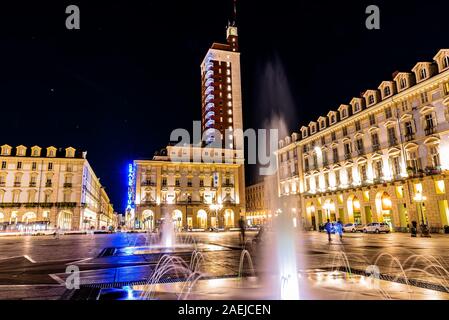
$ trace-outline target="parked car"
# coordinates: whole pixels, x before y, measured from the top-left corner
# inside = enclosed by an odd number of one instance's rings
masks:
[[[350,232],[354,233],[358,231],[357,229],[359,225],[360,224],[354,223],[348,223],[343,226],[343,231],[346,232]]]
[[[365,226],[363,230],[366,233],[380,233],[385,232],[383,233],[388,233],[392,230],[390,230],[390,226],[386,223],[382,223],[374,222],[375,223],[370,223]]]
[[[364,232],[364,228],[366,227],[366,224],[357,224],[356,231],[357,232]]]

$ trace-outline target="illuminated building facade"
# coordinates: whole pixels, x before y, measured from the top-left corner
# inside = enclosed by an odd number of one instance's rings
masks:
[[[433,232],[441,231],[444,226],[449,224],[448,190],[449,186],[449,87],[449,49],[439,50],[433,62],[420,62],[409,72],[396,72],[391,80],[382,82],[376,90],[367,90],[359,97],[355,97],[347,104],[340,105],[336,111],[331,111],[280,142],[278,156],[278,189],[280,197],[295,197],[299,202],[306,227],[315,229],[327,220],[359,223],[388,222],[394,231],[406,231],[413,221],[428,224]]]
[[[87,161],[85,153],[70,147],[63,149],[51,146],[44,149],[38,146],[28,147],[22,145],[15,147],[4,145],[0,147],[0,230],[5,231],[34,231],[58,228],[62,230],[99,229],[116,226],[117,218],[106,192]]]
[[[216,142],[218,131],[220,134],[220,138],[223,143],[221,147],[239,150],[243,150],[243,137],[241,133],[243,128],[242,113],[242,96],[241,87],[240,56],[238,42],[238,30],[234,22],[227,27],[227,44],[214,43],[207,53],[201,65],[202,89],[202,128],[206,143],[211,143]]]
[[[134,197],[131,201],[134,205],[135,218],[133,223],[135,228],[153,231],[158,227],[163,219],[172,219],[178,229],[206,230],[213,227],[228,229],[238,226],[239,217],[245,215],[245,194],[243,153],[235,150],[225,149],[204,148],[189,146],[181,147],[169,146],[156,154],[152,160],[134,160],[135,176],[134,190],[132,193]],[[128,219],[132,221],[132,216]]]
[[[273,210],[276,206],[273,200],[277,198],[277,194],[276,185],[277,179],[276,175],[265,177],[264,181],[251,185],[247,186],[245,194],[246,198],[246,221],[248,226],[257,226],[269,223],[272,219],[274,214]]]

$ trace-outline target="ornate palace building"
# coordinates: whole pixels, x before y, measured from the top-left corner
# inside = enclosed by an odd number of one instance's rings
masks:
[[[449,185],[449,72],[449,49],[439,50],[433,62],[418,62],[410,72],[396,72],[391,80],[383,81],[376,90],[367,90],[359,97],[355,97],[347,104],[343,104],[334,110],[301,128],[299,133],[294,133],[280,142],[278,154],[278,190],[280,196],[294,198],[300,208],[305,226],[314,229],[327,219],[361,223],[378,222],[387,222],[394,231],[405,231],[412,221],[428,224],[433,232],[441,231],[442,227],[449,224],[448,189]]]
[[[229,229],[237,226],[240,216],[245,214],[245,205],[244,162],[242,152],[229,149],[219,149],[195,147],[190,146],[180,147],[170,146],[155,155],[152,160],[136,160],[130,167],[130,187],[131,193],[128,214],[128,227],[153,231],[166,218],[173,219],[178,229],[188,229],[205,230],[211,227]]]
[[[51,146],[44,149],[38,146],[29,148],[23,145],[15,147],[4,145],[0,147],[0,230],[21,231],[33,231],[57,228],[64,230],[99,229],[103,227],[116,226],[117,218],[106,192],[86,159],[86,152],[81,152],[71,147],[63,149]]]

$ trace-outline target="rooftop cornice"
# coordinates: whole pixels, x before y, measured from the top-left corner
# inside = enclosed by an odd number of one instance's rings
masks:
[[[449,80],[449,69],[444,71],[406,89],[369,107],[356,114],[342,120],[341,120],[325,129],[307,137],[305,139],[295,142],[300,145],[307,144],[323,135],[328,134],[335,130],[335,127],[348,125],[359,119],[367,116],[372,113],[377,112],[389,105],[394,103],[400,100],[417,94],[418,93],[424,92],[427,88],[437,86],[445,81]],[[365,91],[368,92],[369,90]]]

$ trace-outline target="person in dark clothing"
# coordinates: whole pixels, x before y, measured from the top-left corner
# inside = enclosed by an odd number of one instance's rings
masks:
[[[244,217],[240,217],[239,222],[240,233],[240,237],[241,245],[243,246],[245,243],[245,231],[246,227],[245,222],[243,218]]]
[[[324,225],[324,229],[326,230],[328,237],[328,241],[330,242],[332,241],[331,236],[332,228],[332,224],[331,224],[329,219],[327,219],[327,223]]]

